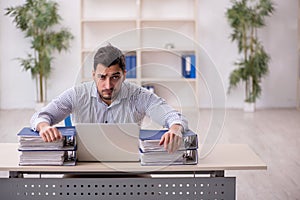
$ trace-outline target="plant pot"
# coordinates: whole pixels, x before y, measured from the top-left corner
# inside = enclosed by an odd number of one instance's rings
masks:
[[[255,110],[255,103],[253,102],[245,102],[244,105],[244,111],[247,112],[254,112]]]

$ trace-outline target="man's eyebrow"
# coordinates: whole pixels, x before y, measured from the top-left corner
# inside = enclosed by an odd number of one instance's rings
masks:
[[[102,74],[100,73],[96,75],[99,77],[103,77],[104,75],[104,77],[108,75],[106,74]]]
[[[104,76],[105,77],[109,74],[102,74],[100,73],[96,75],[99,76],[97,77],[102,76],[103,77]],[[112,74],[111,75],[111,76],[118,75],[122,74],[120,72],[116,72]]]
[[[120,75],[122,73],[118,72],[116,72],[112,74],[112,76],[115,75]]]

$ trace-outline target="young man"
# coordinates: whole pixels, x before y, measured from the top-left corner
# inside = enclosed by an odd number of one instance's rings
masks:
[[[137,123],[141,125],[142,121],[145,116],[149,116],[154,121],[169,129],[161,138],[160,145],[164,145],[164,148],[170,152],[174,152],[180,145],[182,138],[182,132],[188,129],[187,122],[183,116],[172,108],[162,99],[145,89],[129,82],[125,81],[126,75],[125,58],[121,51],[112,45],[108,45],[99,49],[94,57],[94,68],[92,73],[93,81],[76,86],[65,91],[40,111],[34,114],[31,120],[31,125],[33,129],[39,131],[39,133],[46,142],[51,142],[61,138],[61,133],[53,126],[61,121],[72,113],[72,119],[74,123]]]

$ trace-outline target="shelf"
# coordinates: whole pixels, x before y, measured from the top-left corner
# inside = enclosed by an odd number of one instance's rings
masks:
[[[141,0],[141,18],[144,19],[153,18],[157,18],[159,15],[162,19],[167,18],[180,18],[178,19],[185,18],[193,18],[195,15],[195,5],[196,5],[194,0],[186,0],[182,1],[182,0],[178,1],[170,0],[162,0],[164,1],[158,0]]]
[[[145,18],[141,19],[131,18],[94,18],[83,18],[85,19],[81,19],[81,22],[89,23],[89,22],[93,23],[110,22],[120,23],[121,22],[134,22],[139,21],[143,23],[144,22],[156,22],[160,23],[165,22],[174,22],[178,23],[182,22],[187,23],[195,23],[196,21],[192,18]]]
[[[184,54],[188,54],[195,53],[195,49],[191,48],[180,49],[174,48],[146,48],[133,50],[129,48],[124,49],[120,49],[124,52],[123,53],[135,51],[138,51],[142,53],[160,53],[164,52],[174,54],[180,54],[178,55]],[[95,52],[96,48],[84,48],[80,51],[83,53],[91,53]]]
[[[81,75],[82,81],[86,81],[93,80],[90,78],[93,56],[99,47],[109,43],[119,48],[126,55],[135,55],[136,63],[136,78],[126,78],[127,81],[133,82],[140,86],[145,85],[153,85],[155,89],[155,93],[166,100],[172,106],[177,108],[188,107],[198,108],[198,103],[199,75],[194,78],[184,78],[182,75],[182,68],[184,68],[185,64],[182,58],[186,55],[195,55],[195,59],[193,59],[193,66],[196,66],[196,73],[199,69],[199,60],[196,58],[199,53],[196,44],[198,44],[198,33],[197,29],[198,25],[198,0],[115,0],[111,1],[103,0],[80,0],[81,4],[81,57],[83,69]]]
[[[136,18],[106,18],[108,19],[102,18],[85,18],[80,21],[83,23],[108,23],[106,22],[114,23],[131,22],[135,22],[137,21]]]
[[[159,82],[171,82],[176,83],[174,82],[187,83],[196,83],[196,79],[194,78],[141,78],[141,82],[154,82],[152,83]]]
[[[130,46],[128,47],[135,47],[135,49],[138,45],[138,37],[136,32],[126,33],[124,33],[124,30],[128,30],[130,29],[132,30],[136,28],[136,21],[116,22],[112,23],[108,21],[104,21],[100,23],[83,23],[81,27],[82,34],[81,38],[82,42],[82,49],[91,49],[96,48],[103,44],[104,43],[110,42],[112,44],[117,45],[120,49],[127,48],[129,44]]]
[[[93,49],[94,48],[84,48],[86,49],[82,49],[81,52],[82,53],[95,53],[97,50],[97,48]],[[124,55],[125,54],[131,52],[132,52],[136,51],[129,48],[123,48],[121,49]]]
[[[191,48],[182,49],[172,48],[146,48],[138,50],[142,53],[148,54],[149,53],[154,53],[152,54],[158,53],[156,54],[167,53],[176,55],[191,54],[195,54],[195,49]]]
[[[159,78],[140,78],[142,79],[134,78],[126,78],[127,81],[133,82],[137,82],[139,81],[145,84],[152,82],[151,83],[167,82],[171,82],[176,83],[174,82],[189,83],[195,83],[196,81],[197,80],[193,78],[187,79],[189,78],[182,78],[178,79],[172,78],[163,79]],[[93,79],[91,78],[87,78],[83,79],[85,81],[89,81]]]
[[[175,18],[171,17],[173,18],[141,18],[140,21],[143,22],[183,22],[194,23],[196,22],[194,18]]]
[[[81,0],[81,15],[83,19],[96,18],[94,17],[101,18],[120,18],[118,19],[125,18],[137,18],[136,0],[115,0],[111,1],[103,0]]]

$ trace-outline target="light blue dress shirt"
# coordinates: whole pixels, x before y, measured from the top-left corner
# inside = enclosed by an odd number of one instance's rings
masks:
[[[74,124],[79,123],[136,123],[141,125],[143,118],[147,116],[157,123],[164,127],[168,128],[174,124],[181,124],[186,131],[188,128],[188,123],[184,116],[170,106],[161,98],[146,89],[126,81],[123,82],[119,93],[115,100],[109,106],[100,98],[94,81],[83,83],[77,86],[70,88],[54,99],[45,107],[41,109],[41,111],[35,113],[31,119],[31,126],[33,130],[36,130],[37,125],[41,122],[47,122],[51,125],[57,124],[71,114],[72,114],[72,120]]]

